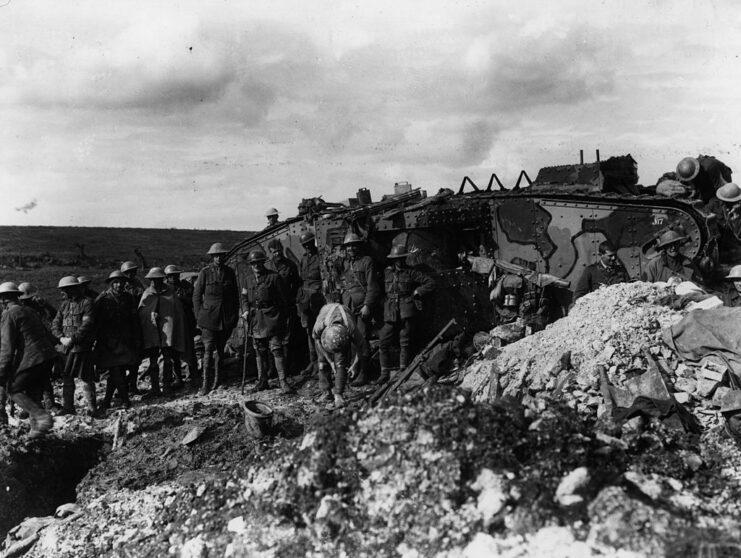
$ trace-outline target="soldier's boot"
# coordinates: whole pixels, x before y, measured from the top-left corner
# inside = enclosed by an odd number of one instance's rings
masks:
[[[351,383],[351,386],[356,387],[367,385],[369,382],[368,374],[369,360],[366,356],[358,359],[359,373]]]
[[[173,377],[171,386],[173,390],[181,389],[183,387],[184,383],[182,372],[182,361],[179,355],[179,353],[175,352],[172,358],[172,377]]]
[[[29,439],[37,438],[42,436],[52,428],[53,420],[50,414],[45,410],[29,396],[24,393],[17,393],[10,396],[15,403],[29,414],[30,418],[31,429],[28,436]]]
[[[202,369],[202,380],[201,387],[199,390],[199,395],[204,395],[208,394],[211,390],[211,380],[210,376],[211,362],[211,355],[210,351],[206,351],[203,356]]]
[[[110,372],[111,376],[111,381],[116,389],[125,409],[129,409],[131,406],[128,390],[128,383],[126,377],[126,370],[115,368]]]
[[[376,385],[382,385],[386,383],[390,380],[391,370],[390,368],[383,368],[382,367],[380,376],[373,382]]]
[[[99,406],[100,410],[104,411],[110,408],[112,399],[116,388],[113,377],[112,377],[114,371],[110,370],[106,385],[106,391],[103,399]]]
[[[0,425],[8,425],[8,417],[6,409],[7,399],[7,393],[5,387],[0,387]]]
[[[268,366],[265,351],[256,350],[256,363],[258,374],[258,382],[255,387],[250,390],[251,394],[269,389],[268,372]]]
[[[54,395],[52,391],[45,390],[42,394],[42,398],[43,406],[50,414],[54,415],[60,412],[61,408],[55,400]]]
[[[167,355],[165,355],[163,360],[162,383],[162,391],[164,395],[172,395],[173,371],[173,362],[171,358]]]
[[[316,350],[312,337],[311,332],[307,330],[308,332],[308,340],[309,358],[309,362],[305,368],[301,371],[300,375],[314,375],[318,370],[318,362]]]
[[[343,365],[335,365],[334,390],[333,389],[334,401],[334,409],[340,409],[346,405],[343,395],[345,388],[347,377],[347,368]]]
[[[73,378],[65,378],[64,380],[62,394],[62,410],[60,414],[65,415],[75,415],[76,413],[74,405],[74,400],[75,384]]]
[[[399,361],[400,367],[399,367],[402,372],[408,367],[410,360],[410,352],[408,347],[400,347]]]
[[[293,388],[288,382],[286,376],[285,361],[282,353],[278,353],[277,350],[274,354],[275,365],[277,372],[281,389],[280,393],[283,395],[289,395],[296,394],[296,392]]]
[[[143,394],[143,398],[153,397],[162,395],[162,392],[160,388],[159,375],[159,365],[156,357],[152,357],[148,366],[147,374],[150,379],[150,390]]]
[[[131,368],[127,369],[126,374],[128,385],[128,393],[131,395],[140,395],[140,391],[138,387],[138,367],[132,366]]]
[[[213,390],[215,390],[223,386],[223,378],[221,362],[221,357],[218,352],[215,352],[213,358],[214,373]]]
[[[324,362],[318,365],[319,375],[319,387],[322,393],[317,399],[315,403],[322,404],[327,404],[333,401],[333,394],[329,366],[327,363]]]
[[[100,416],[98,408],[97,409],[95,387],[92,382],[84,382],[82,388],[87,410],[89,416],[96,418]]]

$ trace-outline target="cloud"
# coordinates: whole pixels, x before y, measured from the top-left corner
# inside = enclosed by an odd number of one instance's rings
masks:
[[[27,213],[35,208],[38,204],[37,200],[35,198],[31,200],[31,201],[24,205],[19,207],[13,208],[18,212]]]

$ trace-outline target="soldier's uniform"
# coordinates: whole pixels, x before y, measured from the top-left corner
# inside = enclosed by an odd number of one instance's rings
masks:
[[[289,345],[291,341],[291,332],[295,324],[297,318],[297,314],[295,304],[299,287],[301,283],[298,267],[295,263],[284,256],[282,252],[283,248],[279,240],[275,240],[268,244],[269,248],[279,247],[281,253],[275,256],[266,264],[266,268],[276,272],[281,276],[286,299],[288,302],[285,312],[286,325],[282,340],[286,369],[290,371],[291,365],[289,351]]]
[[[318,252],[307,249],[302,257],[299,268],[301,282],[296,299],[296,304],[302,327],[307,333],[310,362],[304,372],[311,370],[317,365],[317,355],[314,341],[312,337],[312,329],[319,313],[326,301],[323,291],[323,285],[321,273],[321,260]],[[301,236],[301,244],[305,246],[314,242],[314,235],[310,233]]]
[[[202,338],[204,345],[204,353],[202,369],[203,380],[202,391],[207,392],[210,388],[210,369],[213,357],[214,382],[213,387],[217,387],[220,383],[220,365],[224,357],[224,349],[227,341],[238,320],[239,302],[239,296],[236,277],[234,270],[228,266],[212,263],[200,271],[199,275],[194,287],[193,298],[193,307],[198,326],[202,332]],[[220,244],[216,243],[208,254],[225,254],[226,252]],[[223,251],[213,252],[216,245]]]
[[[248,314],[248,328],[253,340],[253,346],[256,352],[256,360],[259,381],[256,389],[268,389],[269,350],[273,355],[281,386],[286,392],[290,391],[286,382],[285,361],[282,342],[286,327],[286,313],[289,305],[282,279],[278,273],[264,267],[257,273],[252,272],[246,275],[242,294],[242,307]],[[253,252],[250,255],[250,264],[265,262],[262,252]]]
[[[607,266],[600,261],[587,266],[582,273],[577,283],[574,293],[573,301],[595,290],[602,285],[611,285],[619,283],[628,282],[629,278],[627,271],[623,265],[619,261],[617,265]]]
[[[101,408],[109,408],[115,390],[117,389],[125,407],[130,407],[126,370],[137,363],[140,350],[140,332],[137,311],[137,305],[131,295],[125,291],[118,294],[110,288],[99,295],[94,304],[94,315],[96,327],[96,342],[94,350],[95,363],[99,370],[109,370],[105,396]],[[122,273],[114,272],[108,278],[109,283],[112,279],[126,280]]]
[[[176,295],[184,310],[188,335],[186,339],[186,350],[184,355],[189,371],[189,380],[192,384],[196,381],[198,374],[198,366],[195,352],[194,339],[197,333],[197,326],[195,316],[193,309],[193,285],[186,281],[178,279],[173,287]],[[180,378],[181,362],[179,353],[173,357],[173,367],[178,380]]]
[[[643,275],[643,280],[647,282],[666,282],[673,277],[677,277],[684,281],[690,281],[698,283],[702,282],[701,276],[695,265],[687,258],[680,253],[678,259],[669,258],[666,253],[662,253],[649,262]]]
[[[95,382],[97,378],[93,362],[92,350],[95,337],[93,302],[90,298],[80,295],[63,301],[52,323],[52,332],[58,339],[71,338],[71,343],[63,349],[66,356],[65,367],[63,373],[63,412],[70,414],[75,414],[74,405],[75,377],[83,381],[83,391],[89,412],[94,416],[97,412],[95,393]]]
[[[494,307],[497,325],[510,324],[519,318],[525,328],[532,332],[540,331],[547,325],[550,311],[551,301],[548,288],[541,288],[518,275],[506,274],[500,280],[498,287],[500,295],[494,302]],[[516,306],[505,305],[507,295],[513,296],[517,302]]]
[[[379,333],[380,346],[381,382],[388,379],[392,368],[391,357],[392,346],[398,341],[399,347],[399,367],[404,370],[414,358],[411,349],[415,319],[419,313],[418,305],[423,297],[433,292],[435,284],[433,279],[420,271],[407,267],[398,267],[394,264],[386,267],[384,273],[385,294],[384,309],[384,325]],[[397,259],[406,258],[407,254],[401,246],[393,246],[389,259]]]

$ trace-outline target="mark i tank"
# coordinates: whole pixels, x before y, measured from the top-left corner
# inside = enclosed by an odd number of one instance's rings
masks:
[[[298,215],[266,229],[233,246],[227,257],[236,270],[240,284],[250,271],[245,259],[249,251],[259,247],[266,251],[269,240],[280,239],[289,258],[299,263],[304,250],[299,241],[300,234],[312,230],[323,262],[322,271],[326,293],[331,297],[338,291],[335,269],[344,256],[341,242],[349,228],[367,240],[367,252],[374,258],[380,274],[387,264],[386,257],[392,245],[404,245],[410,254],[407,263],[430,272],[437,284],[433,303],[425,304],[424,327],[428,339],[453,318],[468,331],[492,329],[493,309],[489,299],[489,274],[471,265],[470,261],[494,259],[562,279],[573,288],[584,267],[598,260],[598,243],[609,239],[618,249],[618,256],[633,280],[639,280],[649,260],[655,255],[653,246],[659,236],[671,228],[688,238],[681,251],[710,275],[718,264],[717,227],[714,215],[703,209],[701,202],[656,195],[654,189],[637,186],[637,164],[629,154],[601,161],[543,168],[532,182],[524,170],[512,189],[506,189],[494,173],[484,189],[465,176],[457,190],[443,188],[433,196],[406,183],[396,184],[394,193],[374,202],[365,188],[346,203],[328,203],[320,198],[304,199],[299,206]],[[557,288],[555,318],[569,306],[572,290]]]

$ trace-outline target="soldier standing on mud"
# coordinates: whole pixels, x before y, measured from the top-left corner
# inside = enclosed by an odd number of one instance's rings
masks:
[[[189,371],[189,381],[193,387],[197,387],[196,383],[198,379],[198,367],[195,354],[194,339],[197,333],[197,329],[194,311],[193,310],[193,284],[179,279],[182,272],[177,266],[171,264],[165,267],[166,281],[174,290],[178,299],[182,305],[185,315],[187,333],[186,344],[186,351],[184,355]],[[176,354],[173,358],[173,368],[178,380],[181,378],[181,362],[180,355]]]
[[[643,275],[643,280],[647,282],[667,282],[674,277],[678,278],[682,281],[702,282],[700,272],[692,262],[680,252],[680,247],[687,239],[673,230],[668,230],[659,237],[655,248],[660,254],[649,262]]]
[[[15,403],[29,414],[31,426],[29,438],[33,439],[44,435],[53,425],[52,416],[37,403],[48,380],[55,359],[57,354],[39,317],[34,311],[20,304],[17,299],[21,293],[15,283],[7,282],[0,285],[0,306],[2,310],[2,317],[0,321],[0,390],[4,392],[7,386],[8,395]],[[7,423],[3,393],[0,397],[3,403],[0,409],[0,423]]]
[[[368,341],[371,333],[372,315],[375,308],[381,298],[381,290],[375,270],[375,265],[371,257],[362,254],[363,240],[354,232],[348,230],[343,242],[346,254],[340,278],[341,295],[342,303],[352,311],[356,318],[357,326],[366,342],[364,353],[369,355]],[[350,385],[361,386],[368,383],[369,367],[369,357],[365,357],[359,363],[359,373]]]
[[[23,282],[18,287],[22,294],[17,298],[21,304],[35,311],[41,320],[53,346],[59,345],[59,341],[51,332],[52,321],[56,315],[57,309],[45,299],[39,295],[38,288],[28,282]],[[44,408],[53,414],[57,414],[61,409],[57,403],[55,398],[52,381],[52,377],[61,378],[64,367],[64,357],[58,352],[52,368],[52,372],[48,378],[42,394]]]
[[[125,289],[128,278],[118,270],[114,270],[107,279],[108,288],[96,298],[94,305],[94,318],[96,326],[96,342],[94,350],[95,363],[99,370],[108,370],[108,375],[105,396],[99,408],[104,411],[109,408],[115,391],[118,390],[124,408],[130,408],[126,370],[132,367],[137,360],[140,352],[141,336],[137,311],[137,303]]]
[[[398,342],[399,348],[399,368],[404,371],[414,357],[411,346],[414,337],[415,321],[419,313],[422,297],[434,292],[435,284],[431,277],[406,265],[407,252],[404,246],[397,245],[392,247],[388,257],[392,265],[385,267],[384,278],[385,285],[384,324],[379,333],[381,374],[376,383],[384,383],[389,380],[393,366],[391,360],[392,346]]]
[[[265,268],[266,255],[260,250],[254,250],[249,253],[247,261],[251,268],[251,273],[246,274],[242,297],[243,318],[247,324],[248,334],[252,336],[256,355],[256,362],[258,373],[258,383],[253,390],[255,392],[269,389],[268,372],[269,350],[273,355],[280,383],[282,395],[295,393],[287,381],[282,341],[285,334],[287,309],[290,303],[286,297],[283,281],[278,273]]]
[[[202,368],[202,385],[199,392],[204,395],[221,384],[220,369],[223,362],[225,345],[239,317],[239,294],[235,272],[225,264],[227,249],[219,242],[212,245],[208,252],[212,259],[211,263],[200,271],[193,291],[193,307],[204,345],[204,352]],[[210,378],[211,370],[213,370],[213,382]]]
[[[135,303],[138,304],[144,291],[144,287],[137,275],[138,265],[132,261],[126,261],[121,264],[120,271],[129,279],[125,285],[125,289],[132,297]],[[127,370],[127,376],[129,391],[129,395],[138,395],[140,392],[138,388],[138,369],[143,355],[139,354],[136,363]]]
[[[155,267],[150,269],[145,278],[151,281],[150,285],[144,292],[138,307],[139,320],[141,329],[144,354],[149,359],[148,372],[151,383],[151,389],[145,396],[171,395],[173,380],[173,363],[176,353],[185,353],[187,330],[185,314],[173,288],[165,282],[166,276],[162,268]],[[162,390],[160,390],[159,357],[160,353],[163,359]]]
[[[315,235],[311,232],[305,232],[300,237],[300,242],[305,251],[300,262],[300,272],[301,284],[296,298],[297,308],[302,328],[306,331],[310,360],[308,366],[300,373],[305,374],[315,373],[318,369],[316,348],[312,334],[313,327],[320,310],[326,301],[322,291],[323,286],[321,274],[321,263],[315,241]]]
[[[284,365],[287,372],[291,371],[292,367],[292,362],[289,353],[289,347],[291,339],[291,332],[296,322],[296,310],[295,303],[301,279],[299,273],[297,265],[292,261],[285,257],[284,253],[284,249],[279,239],[272,239],[268,244],[268,248],[270,255],[270,259],[266,265],[266,268],[277,272],[280,276],[282,280],[286,298],[289,303],[286,309],[286,324],[285,331],[282,342],[284,357]]]
[[[60,279],[58,285],[63,301],[53,321],[52,332],[60,341],[64,349],[66,360],[63,375],[63,405],[62,414],[75,414],[74,401],[75,379],[79,378],[83,383],[83,392],[89,415],[95,417],[97,412],[95,386],[96,374],[93,364],[92,348],[95,339],[93,301],[83,295],[83,290],[75,276],[67,276]]]
[[[573,301],[595,290],[602,285],[610,285],[629,281],[629,277],[627,271],[617,256],[617,251],[613,244],[609,241],[602,241],[598,247],[598,251],[600,258],[597,262],[589,265],[584,269],[577,283],[574,293]]]

